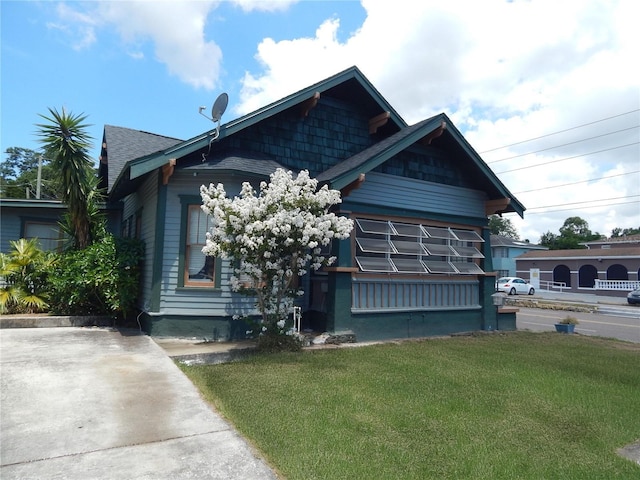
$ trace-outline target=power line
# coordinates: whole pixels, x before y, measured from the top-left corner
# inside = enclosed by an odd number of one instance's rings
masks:
[[[567,146],[602,137],[638,128],[640,127],[640,125],[635,125],[635,126],[611,132],[575,141],[538,150],[508,157],[492,161],[486,163],[491,164],[525,156],[546,151]]]
[[[613,206],[639,203],[639,201],[635,201],[625,202],[620,202],[601,205],[597,205],[585,206],[578,208],[581,210],[592,208],[597,208]],[[559,209],[543,211],[539,212],[531,212],[527,214],[529,215],[543,214],[550,213],[566,211],[575,211],[577,208],[562,208],[564,209]]]
[[[540,209],[557,207],[563,205],[563,206],[576,205],[584,204],[589,203],[600,202],[614,200],[630,199],[631,198],[640,197],[640,195],[631,195],[629,196],[625,196],[602,199],[591,200],[578,202],[566,203],[554,205],[550,205],[538,207],[533,207],[528,210],[536,210]],[[596,206],[601,206],[600,204]]]
[[[592,152],[587,153],[564,158],[560,159],[556,159],[546,162],[541,163],[534,165],[526,166],[500,172],[496,172],[497,175],[525,169],[533,168],[559,162],[582,157],[595,154],[614,150],[631,146],[639,144],[640,142],[634,142],[629,144],[628,144],[610,148]]]
[[[585,180],[574,182],[556,185],[535,189],[528,190],[526,191],[514,192],[514,194],[518,194],[527,193],[538,191],[545,190],[567,186],[568,186],[595,181],[608,179],[631,174],[640,173],[640,169],[635,171],[629,172],[613,175],[601,177]]]
[[[543,138],[565,132],[580,128],[598,123],[615,118],[633,113],[640,111],[640,109],[637,109],[622,113],[616,115],[573,127],[566,129],[525,140],[517,142],[507,145],[486,150],[479,153],[482,154],[487,153],[498,150],[525,143]]]

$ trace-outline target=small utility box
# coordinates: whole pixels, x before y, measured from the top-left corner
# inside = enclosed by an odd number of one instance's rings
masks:
[[[502,306],[504,306],[506,297],[505,293],[497,292],[491,295],[493,303],[493,305],[497,307],[498,308]]]

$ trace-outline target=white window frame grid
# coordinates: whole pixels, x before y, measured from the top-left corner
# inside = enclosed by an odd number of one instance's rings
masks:
[[[361,271],[376,273],[421,274],[474,275],[485,273],[475,261],[486,257],[472,244],[485,242],[475,231],[447,227],[368,219],[355,218],[357,226],[355,237],[357,248],[355,259]]]

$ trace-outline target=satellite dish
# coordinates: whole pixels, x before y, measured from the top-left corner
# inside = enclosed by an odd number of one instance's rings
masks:
[[[227,93],[223,93],[218,96],[213,105],[211,111],[212,121],[219,122],[222,115],[225,111],[227,107],[228,103],[228,97]]]
[[[222,93],[216,99],[211,109],[211,118],[207,117],[203,112],[207,107],[199,107],[199,113],[210,120],[217,124],[214,130],[211,134],[211,138],[209,142],[209,149],[207,154],[202,153],[202,161],[204,162],[207,158],[211,150],[212,143],[218,139],[220,130],[220,120],[228,105],[228,97],[227,93]]]

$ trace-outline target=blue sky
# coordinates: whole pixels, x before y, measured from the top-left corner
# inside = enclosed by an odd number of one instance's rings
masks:
[[[445,111],[510,190],[528,208],[524,220],[510,216],[522,237],[536,242],[544,231],[558,232],[565,218],[578,215],[588,221],[592,231],[608,234],[615,227],[640,227],[640,65],[634,60],[640,40],[636,22],[640,15],[640,4],[634,0],[498,1],[329,1],[246,0],[181,2],[169,1],[101,2],[1,1],[1,147],[39,148],[34,132],[42,114],[50,107],[86,114],[95,145],[92,155],[97,158],[104,124],[118,125],[186,140],[211,128],[211,123],[197,112],[200,105],[209,108],[219,93],[228,92],[230,104],[221,122],[228,121],[356,64],[409,124]]]

